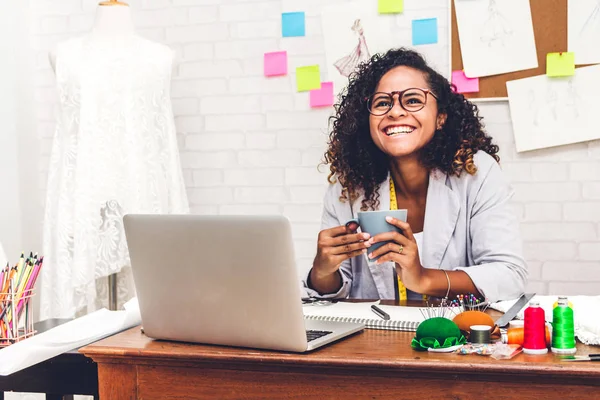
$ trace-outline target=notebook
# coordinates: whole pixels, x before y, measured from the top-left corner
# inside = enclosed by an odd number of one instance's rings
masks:
[[[366,328],[375,329],[406,331],[416,331],[420,323],[425,320],[422,310],[418,307],[392,306],[379,305],[379,301],[373,302],[362,302],[358,303],[342,302],[323,304],[308,304],[303,306],[304,315],[306,320],[329,321],[348,322],[365,324]],[[371,305],[376,305],[381,309],[390,315],[390,320],[385,320],[376,315],[371,309]]]

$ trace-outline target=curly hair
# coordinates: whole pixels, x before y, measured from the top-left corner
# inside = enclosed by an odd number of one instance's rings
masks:
[[[378,189],[389,173],[390,159],[375,144],[370,136],[369,117],[365,99],[372,95],[383,75],[390,70],[399,66],[406,66],[423,72],[430,87],[437,97],[438,112],[447,116],[442,128],[436,131],[429,143],[420,150],[419,158],[423,165],[430,170],[437,169],[449,175],[454,174],[458,176],[464,171],[470,174],[475,174],[477,169],[473,161],[473,155],[481,149],[499,161],[498,148],[484,131],[477,106],[473,104],[461,94],[455,92],[455,87],[445,78],[430,67],[419,53],[405,48],[390,49],[386,54],[376,54],[368,61],[361,64],[355,72],[350,75],[348,87],[339,95],[339,101],[335,106],[335,115],[331,117],[332,127],[329,137],[328,148],[324,156],[324,164],[330,164],[329,182],[333,184],[337,178],[344,189],[340,201],[354,201],[361,191],[364,196],[361,206],[361,210],[374,209],[379,205]]]

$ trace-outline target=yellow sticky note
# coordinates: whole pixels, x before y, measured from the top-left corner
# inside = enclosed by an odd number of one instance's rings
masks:
[[[314,65],[310,66],[296,67],[296,75],[297,91],[308,91],[321,88],[321,83],[319,65]]]
[[[382,14],[397,13],[402,13],[403,11],[404,3],[403,5],[404,0],[378,0],[378,12]]]
[[[575,74],[575,56],[574,52],[561,52],[559,53],[548,53],[546,63],[547,63],[546,74],[550,77],[554,77],[571,76]]]

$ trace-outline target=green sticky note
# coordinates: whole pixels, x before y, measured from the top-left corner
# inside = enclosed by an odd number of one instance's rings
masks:
[[[378,0],[378,9],[379,13],[383,14],[396,13],[402,13],[403,11],[404,3],[403,5],[404,0]]]
[[[297,92],[308,91],[321,88],[321,83],[319,65],[312,65],[310,66],[296,67],[296,74]]]
[[[555,77],[572,76],[575,74],[575,56],[574,52],[562,52],[558,53],[548,53],[546,63],[547,61],[546,72],[547,76],[551,77]]]

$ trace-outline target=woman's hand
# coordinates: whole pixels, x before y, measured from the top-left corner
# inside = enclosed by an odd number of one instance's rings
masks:
[[[318,276],[330,275],[338,270],[342,262],[350,258],[366,253],[366,249],[372,245],[369,241],[370,235],[367,233],[359,233],[353,232],[345,226],[339,226],[332,228],[323,230],[319,233],[317,247],[317,253],[313,264],[313,268]]]
[[[375,236],[369,241],[373,243],[388,241],[390,242],[369,254],[369,258],[374,258],[378,256],[377,263],[392,261],[396,263],[396,270],[404,285],[409,289],[416,292],[421,293],[424,285],[424,269],[421,265],[416,241],[413,235],[412,229],[408,223],[388,216],[386,221],[402,230],[403,234],[394,231],[382,233]]]

